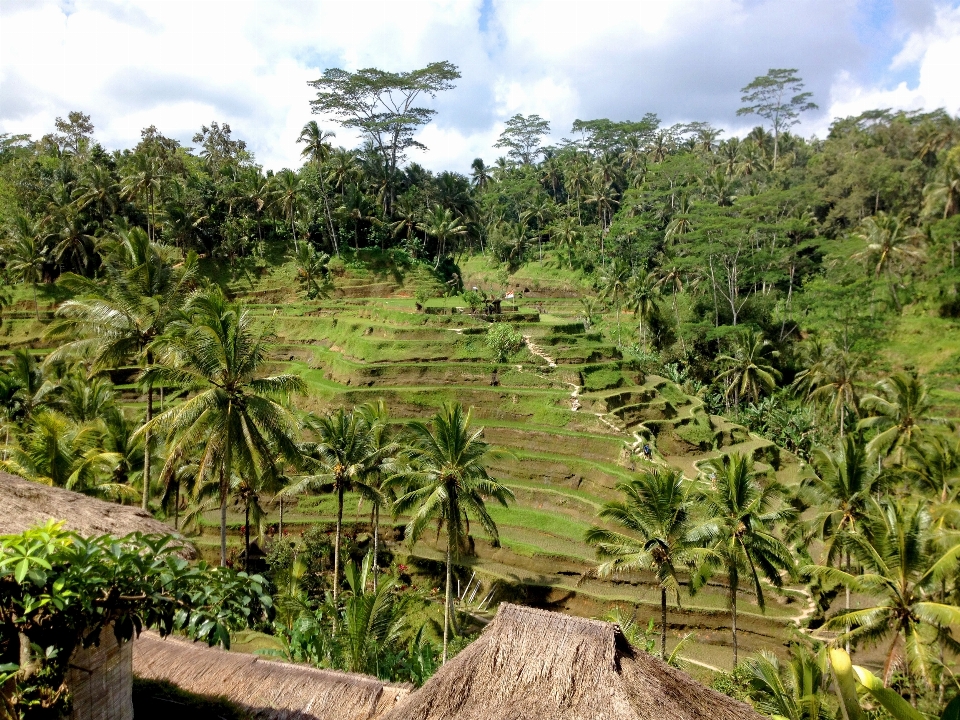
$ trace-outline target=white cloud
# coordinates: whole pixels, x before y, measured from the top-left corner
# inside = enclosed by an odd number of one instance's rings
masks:
[[[902,50],[890,62],[890,70],[901,70],[913,66],[917,67],[918,82],[912,87],[904,80],[892,88],[862,86],[848,73],[841,73],[831,91],[830,118],[853,116],[870,109],[889,108],[896,110],[931,110],[942,107],[952,114],[960,114],[960,84],[956,81],[960,73],[960,8],[941,7],[937,12],[934,25],[909,34]]]
[[[0,5],[0,132],[26,132],[38,136],[52,129],[54,117],[78,108],[92,115],[98,139],[109,148],[130,147],[148,124],[187,143],[200,126],[213,120],[230,123],[267,168],[299,164],[298,131],[311,117],[308,101],[315,95],[306,83],[327,67],[411,69],[436,60],[451,60],[464,74],[456,89],[436,98],[437,118],[420,136],[431,152],[410,157],[430,167],[466,170],[475,155],[490,160],[499,153],[491,147],[508,116],[535,112],[551,120],[555,140],[567,134],[574,118],[636,118],[652,110],[668,122],[697,119],[736,129],[740,86],[772,67],[797,67],[824,109],[801,129],[823,130],[835,114],[850,114],[872,106],[960,108],[957,63],[960,58],[960,16],[955,8],[934,10],[934,0],[897,0],[900,18],[885,31],[899,41],[891,56],[878,59],[857,32],[865,4],[856,0],[579,0],[402,0],[33,0],[1,0]],[[916,86],[863,82],[877,64],[891,71],[918,68]],[[357,137],[338,128],[338,143],[353,145]]]

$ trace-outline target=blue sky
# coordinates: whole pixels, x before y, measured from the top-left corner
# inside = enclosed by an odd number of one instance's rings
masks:
[[[420,136],[431,151],[413,158],[429,167],[465,170],[474,156],[495,160],[494,142],[508,116],[537,112],[551,121],[555,140],[569,134],[572,120],[602,117],[623,120],[655,111],[667,123],[705,119],[733,134],[749,130],[749,123],[735,115],[742,86],[771,67],[797,67],[821,109],[806,116],[799,132],[823,135],[832,118],[878,107],[960,110],[960,11],[956,0],[545,0],[177,0],[2,0],[0,7],[0,132],[40,134],[51,131],[54,118],[77,108],[92,115],[98,139],[109,148],[130,147],[148,124],[186,143],[201,124],[227,121],[268,169],[298,164],[297,133],[310,116],[308,82],[330,66],[408,70],[442,58],[458,65],[463,76],[456,88],[436,99],[437,119]],[[337,142],[351,147],[357,138],[338,129]],[[330,119],[318,118],[323,126],[336,130]]]

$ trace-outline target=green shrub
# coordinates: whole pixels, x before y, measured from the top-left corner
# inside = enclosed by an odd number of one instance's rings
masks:
[[[493,352],[495,361],[502,364],[513,354],[520,350],[524,344],[524,337],[508,323],[495,323],[490,326],[487,335],[487,343]]]
[[[589,372],[584,374],[584,389],[587,391],[595,391],[621,387],[624,383],[624,379],[622,374],[619,369],[614,369],[605,368]]]

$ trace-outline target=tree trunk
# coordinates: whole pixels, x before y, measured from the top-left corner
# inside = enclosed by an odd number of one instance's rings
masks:
[[[37,321],[40,322],[39,307],[37,292],[37,285],[34,281],[33,286],[33,294],[35,302],[35,312]]]
[[[245,552],[244,565],[245,571],[249,572],[250,568],[249,558],[250,552],[250,528],[249,524],[250,520],[250,502],[248,497],[245,501],[245,523],[244,527],[245,535]]]
[[[738,647],[737,624],[737,584],[735,580],[730,578],[730,601],[732,620],[733,665],[734,671],[738,664]]]
[[[179,516],[180,494],[180,483],[178,480],[176,483],[175,498],[175,522],[174,529],[177,530],[179,529]]]
[[[282,540],[283,530],[283,496],[281,495],[279,499],[279,518],[278,535]]]
[[[849,585],[845,585],[845,609],[849,614],[851,595]],[[851,571],[850,553],[847,549],[845,558],[846,564],[846,571],[849,575]],[[848,654],[850,653],[850,643],[848,638],[845,644],[845,649]],[[848,623],[847,628],[847,632],[849,632],[850,628]]]
[[[141,506],[143,510],[148,510],[150,495],[151,465],[151,459],[150,446],[151,434],[149,428],[153,412],[153,391],[152,385],[148,387],[147,399],[146,420],[148,428],[144,433],[144,458],[142,499]]]
[[[372,571],[373,591],[377,592],[378,576],[378,550],[379,528],[379,506],[376,504],[373,510],[374,515],[373,520],[373,546]]]
[[[229,437],[227,438],[224,456],[224,463],[221,469],[220,488],[220,531],[221,567],[227,567],[227,502],[229,491],[230,474],[232,462],[231,447]]]
[[[450,615],[452,586],[452,551],[451,546],[453,541],[448,532],[448,544],[446,556],[446,587],[445,592],[444,615],[443,647],[442,662],[446,664],[448,653],[448,644]]]
[[[661,587],[661,658],[666,662],[667,618],[667,594],[666,589]]]
[[[338,508],[337,515],[335,537],[334,560],[333,597],[335,607],[338,599],[339,587],[340,552],[342,525],[342,521],[344,498],[344,489],[343,482],[338,480],[337,487]]]

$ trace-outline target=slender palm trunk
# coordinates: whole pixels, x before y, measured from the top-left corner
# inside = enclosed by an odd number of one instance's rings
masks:
[[[677,334],[680,340],[683,353],[686,355],[686,351],[685,342],[682,333],[681,328],[681,324],[676,295],[676,291],[674,289],[673,296],[673,307],[674,307],[677,325]]]
[[[281,495],[279,499],[279,516],[278,535],[282,540],[283,530],[283,496]]]
[[[733,666],[735,670],[738,663],[738,647],[737,624],[737,583],[734,578],[730,578],[730,603],[732,619]]]
[[[446,587],[445,592],[444,615],[443,647],[442,660],[443,664],[447,661],[448,651],[448,643],[450,615],[452,600],[452,551],[451,547],[453,540],[448,535],[448,544],[446,556]]]
[[[342,528],[342,520],[344,500],[344,486],[342,481],[338,481],[337,488],[338,505],[335,536],[334,559],[333,598],[335,606],[338,598],[339,586],[340,551]]]
[[[153,412],[153,390],[152,385],[148,387],[147,399],[146,420],[147,428],[144,433],[144,457],[143,480],[142,499],[141,506],[143,510],[148,510],[150,497],[151,465],[151,434],[149,428]]]
[[[250,502],[248,497],[245,501],[245,523],[244,527],[245,535],[245,550],[244,565],[245,571],[249,572],[250,568],[250,562],[249,558],[250,552]]]
[[[666,589],[661,587],[661,658],[666,661],[667,619],[667,593]]]
[[[39,307],[37,292],[37,285],[34,281],[33,286],[33,293],[35,304],[35,312],[37,321],[40,322]]]
[[[849,584],[845,586],[845,609],[849,614],[851,596]],[[847,549],[845,558],[846,564],[846,571],[849,575],[851,571],[850,553]],[[850,643],[848,638],[845,644],[845,649],[848,654],[850,651]],[[850,628],[848,623],[847,628],[848,633]]]
[[[378,551],[379,529],[379,505],[375,505],[373,511],[373,545],[372,572],[373,592],[377,592],[378,576]]]
[[[221,557],[220,561],[221,567],[227,567],[227,503],[229,491],[229,481],[232,462],[231,444],[228,436],[224,453],[224,461],[221,469],[220,488],[220,543]]]
[[[179,480],[176,484],[175,495],[175,520],[174,529],[177,530],[179,529],[179,517],[180,495],[180,485]]]

